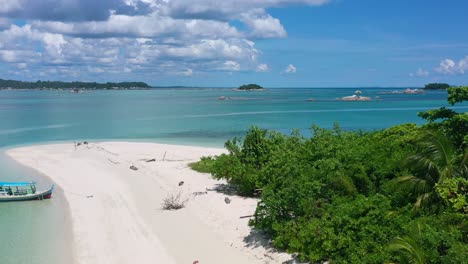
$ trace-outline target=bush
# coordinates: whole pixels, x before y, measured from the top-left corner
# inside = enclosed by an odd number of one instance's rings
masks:
[[[184,208],[187,201],[187,199],[184,200],[180,197],[182,196],[181,192],[176,193],[178,194],[171,193],[173,194],[170,194],[163,200],[162,207],[163,210],[178,210]]]
[[[189,166],[192,170],[203,173],[210,173],[214,170],[212,168],[215,163],[215,158],[211,157],[203,157],[199,160],[201,161],[190,163]]]
[[[385,263],[391,260],[406,263],[400,252],[391,251],[390,243],[395,239],[405,237],[416,221],[422,217],[428,222],[436,222],[446,210],[458,213],[464,212],[466,187],[465,180],[438,187],[439,195],[448,201],[445,205],[430,207],[415,215],[411,210],[415,195],[395,184],[395,179],[410,172],[404,161],[419,150],[418,139],[421,128],[413,124],[404,124],[383,130],[369,132],[355,131],[343,131],[337,125],[332,129],[323,129],[316,126],[312,127],[312,138],[304,138],[296,130],[289,136],[274,132],[252,127],[243,139],[236,138],[227,142],[225,146],[229,152],[213,159],[206,159],[214,178],[226,180],[237,187],[242,195],[254,195],[256,190],[261,189],[261,197],[250,225],[269,234],[275,247],[299,254],[300,258],[313,263],[327,261],[335,263]],[[421,246],[425,249],[426,259],[436,258],[445,263],[455,263],[459,258],[455,253],[457,249],[467,249],[466,243],[462,241],[466,234],[462,232],[460,222],[449,221],[427,229]]]

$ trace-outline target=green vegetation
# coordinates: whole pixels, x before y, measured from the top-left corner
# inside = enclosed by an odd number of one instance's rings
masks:
[[[210,173],[212,170],[213,165],[215,162],[215,160],[211,157],[202,157],[200,161],[191,163],[189,165],[190,168],[196,171],[204,173]]]
[[[246,85],[243,85],[238,88],[238,90],[258,90],[265,89],[261,86],[256,84],[250,84]]]
[[[0,79],[0,89],[10,88],[15,89],[116,89],[147,88],[151,88],[149,85],[143,82],[123,82],[117,83],[109,82],[105,83],[87,82],[72,82],[50,81],[45,81],[27,82],[11,80],[6,80]]]
[[[271,238],[275,247],[297,254],[300,259],[315,263],[326,261],[333,263],[464,263],[468,257],[468,151],[466,145],[468,121],[465,113],[456,113],[449,109],[438,109],[419,114],[431,122],[425,125],[404,124],[373,132],[343,131],[337,124],[332,130],[312,126],[312,138],[305,138],[296,131],[287,136],[277,132],[252,127],[243,139],[235,138],[226,142],[227,153],[214,158],[205,158],[198,164],[203,171],[210,171],[216,179],[225,179],[238,188],[240,194],[260,197],[254,217],[250,222],[252,226],[267,233]],[[452,104],[466,100],[466,87],[449,88],[449,100]],[[194,163],[191,168],[198,169]]]
[[[455,146],[463,145],[463,147],[468,147],[468,112],[462,112],[460,113],[448,108],[442,107],[441,108],[418,113],[418,115],[429,122],[424,128],[439,131],[440,131],[451,139]],[[451,105],[465,101],[468,101],[468,85],[463,87],[453,87],[448,89],[448,100]]]
[[[425,85],[424,89],[431,90],[444,90],[449,88],[450,86],[449,84],[443,83],[430,83]]]

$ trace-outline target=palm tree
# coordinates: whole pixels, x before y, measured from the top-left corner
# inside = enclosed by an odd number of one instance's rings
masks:
[[[414,209],[416,210],[438,199],[435,188],[436,184],[441,183],[446,179],[454,177],[466,177],[468,174],[468,151],[462,158],[457,154],[456,149],[448,138],[439,132],[431,131],[426,131],[422,133],[422,143],[423,149],[418,154],[408,157],[408,165],[418,172],[414,175],[399,177],[396,181],[412,189],[414,193],[418,196],[414,205]]]

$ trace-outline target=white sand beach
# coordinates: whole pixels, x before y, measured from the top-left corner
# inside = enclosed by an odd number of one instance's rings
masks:
[[[69,242],[73,246],[76,263],[96,264],[113,263],[185,263],[190,264],[198,260],[200,264],[238,263],[292,263],[290,255],[276,252],[268,247],[266,241],[254,233],[248,226],[249,217],[239,218],[243,216],[252,215],[257,203],[256,199],[239,197],[229,191],[225,182],[212,179],[209,175],[193,171],[187,165],[203,156],[218,155],[225,150],[220,149],[148,143],[122,142],[104,142],[78,146],[75,150],[74,144],[58,144],[24,147],[8,150],[7,154],[17,161],[50,177],[60,188],[68,202],[71,214],[74,241]],[[163,200],[167,195],[179,193],[187,200],[185,208],[175,211],[166,211],[161,209]],[[138,170],[129,169],[133,164]],[[230,203],[225,202],[226,197],[230,198]],[[153,162],[146,161],[154,158]],[[181,181],[185,182],[179,187]]]

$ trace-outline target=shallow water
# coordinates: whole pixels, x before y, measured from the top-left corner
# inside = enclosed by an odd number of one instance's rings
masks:
[[[380,94],[380,92],[396,89],[360,89],[365,96],[381,98],[368,102],[341,102],[334,99],[353,94],[356,89],[289,89],[242,92],[226,89],[162,89],[135,91],[97,91],[74,94],[63,91],[0,91],[0,148],[54,141],[69,142],[87,140],[138,140],[221,147],[226,140],[235,136],[241,136],[253,124],[263,128],[272,129],[287,133],[296,128],[307,136],[312,123],[324,127],[332,127],[334,122],[338,122],[342,128],[368,130],[379,129],[406,122],[422,123],[416,112],[447,106],[445,91],[429,91],[426,95]],[[0,203],[0,232],[2,239],[0,246],[0,263],[70,263],[71,247],[69,242],[70,232],[66,203],[58,190],[52,200],[38,202]],[[41,188],[47,188],[51,181],[34,172],[22,167],[0,154],[0,181],[13,180],[36,180]],[[459,111],[468,111],[468,103],[457,107]],[[222,96],[230,98],[229,100],[217,100]]]

